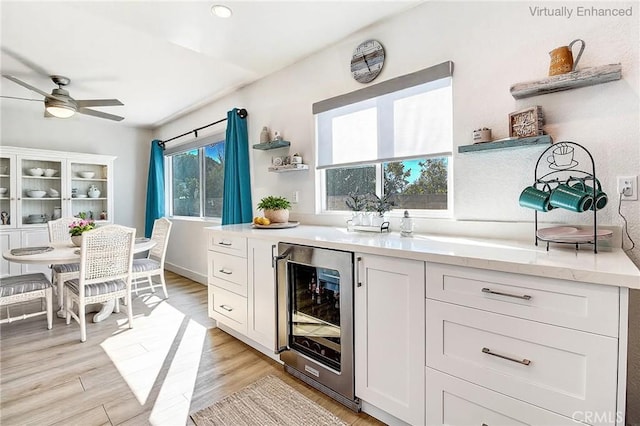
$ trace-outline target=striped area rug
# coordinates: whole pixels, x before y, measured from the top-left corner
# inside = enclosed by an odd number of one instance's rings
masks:
[[[238,426],[272,425],[311,426],[346,426],[347,424],[330,412],[312,401],[279,379],[273,376],[267,376],[204,409],[192,414],[191,418],[197,426],[229,425]]]

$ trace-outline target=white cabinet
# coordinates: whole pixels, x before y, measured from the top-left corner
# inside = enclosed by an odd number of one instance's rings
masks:
[[[616,424],[620,397],[618,372],[620,351],[618,325],[623,313],[620,309],[621,297],[619,288],[432,263],[427,263],[426,306],[426,357],[427,419],[434,424],[463,424],[472,418],[476,424],[518,424],[558,424],[571,423],[572,419],[587,420],[591,424]]]
[[[209,313],[212,318],[242,334],[270,351],[275,350],[275,271],[271,262],[277,246],[277,241],[249,239],[228,234],[208,231],[208,272],[209,294]]]
[[[275,271],[272,257],[276,254],[277,246],[277,241],[248,239],[248,309],[247,336],[273,352],[276,348],[275,336],[276,332]]]
[[[99,155],[10,147],[1,147],[0,152],[0,187],[8,189],[4,194],[0,194],[0,207],[9,214],[9,228],[46,228],[44,218],[49,219],[54,216],[54,211],[59,209],[61,217],[76,216],[81,212],[99,222],[113,220],[113,164],[116,157]],[[42,196],[31,191],[44,191]],[[98,189],[89,193],[91,188]]]
[[[355,321],[355,364],[356,396],[369,403],[410,424],[421,425],[425,424],[424,394],[425,336],[424,300],[425,294],[425,262],[365,254],[356,254]]]
[[[15,231],[4,231],[0,233],[0,250],[3,252],[12,248],[19,246],[20,242],[20,231],[13,230]],[[21,272],[21,265],[16,263],[7,261],[3,258],[0,258],[0,277],[3,277],[13,275],[19,275]]]

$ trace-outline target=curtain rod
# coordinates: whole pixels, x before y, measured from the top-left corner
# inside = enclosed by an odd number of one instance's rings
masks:
[[[182,134],[163,141],[158,141],[158,144],[164,151],[166,143],[179,138],[187,135],[194,132],[195,137],[198,138],[198,131],[222,122],[227,120],[227,117],[219,120],[203,126],[184,133]],[[248,113],[246,109],[242,108],[237,110],[237,115],[243,119],[247,117]]]

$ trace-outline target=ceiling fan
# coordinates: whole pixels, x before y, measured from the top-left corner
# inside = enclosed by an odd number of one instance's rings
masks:
[[[66,77],[58,75],[51,75],[50,78],[59,87],[53,89],[51,94],[45,92],[11,75],[2,74],[3,77],[15,83],[44,96],[45,112],[45,117],[53,116],[59,118],[67,118],[73,116],[76,112],[78,113],[116,121],[121,121],[125,118],[123,117],[88,108],[86,107],[113,106],[121,106],[125,104],[116,99],[105,99],[77,100],[71,97],[68,91],[63,88],[70,84],[70,79]],[[10,96],[0,96],[4,98],[27,100],[34,101],[34,99],[12,97]]]

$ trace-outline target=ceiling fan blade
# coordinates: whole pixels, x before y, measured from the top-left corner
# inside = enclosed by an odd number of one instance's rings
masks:
[[[0,95],[0,98],[12,99],[19,100],[25,100],[30,101],[43,102],[43,100],[41,99],[36,99],[24,98],[20,97],[8,96]]]
[[[29,68],[42,76],[48,77],[51,74],[38,65],[27,59],[19,54],[4,46],[2,46],[1,51],[8,55]]]
[[[100,118],[102,118],[117,121],[121,121],[125,118],[123,117],[106,113],[103,112],[82,107],[77,109],[77,112],[82,114],[94,116]]]
[[[10,75],[3,74],[2,77],[3,77],[13,82],[26,88],[42,95],[48,98],[54,99],[66,102],[68,100],[67,99],[55,96],[45,92],[35,87],[16,78]]]
[[[106,106],[123,106],[123,103],[117,99],[94,99],[92,100],[75,100],[76,104],[80,107],[85,107]]]

